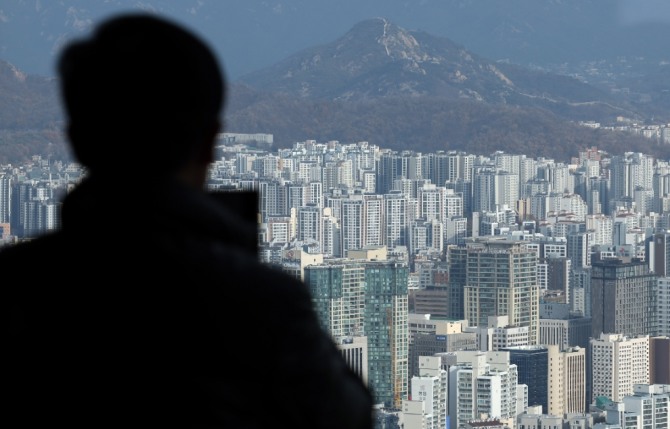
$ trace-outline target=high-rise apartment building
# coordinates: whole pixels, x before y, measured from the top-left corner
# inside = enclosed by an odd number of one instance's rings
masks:
[[[636,384],[633,390],[633,394],[623,398],[623,402],[627,413],[633,413],[641,416],[639,428],[667,429],[670,428],[670,421],[668,415],[668,411],[670,407],[670,385],[654,385]]]
[[[656,326],[652,330],[652,335],[663,336],[670,336],[670,277],[658,277],[655,289],[653,293],[653,301],[655,305]]]
[[[441,366],[441,357],[425,356],[420,358],[419,365],[419,375],[412,377],[411,382],[410,398],[403,401],[403,420],[405,429],[447,428],[447,401],[448,373]],[[412,406],[412,402],[423,402],[421,407]]]
[[[615,402],[620,402],[624,396],[633,394],[635,384],[649,384],[649,337],[645,335],[633,338],[620,334],[607,334],[601,333],[598,338],[592,338],[590,342],[591,366],[590,370],[592,383],[591,392],[591,404],[599,397],[603,396]]]
[[[666,429],[670,427],[668,419],[668,408],[670,405],[670,385],[656,385],[636,384],[632,393],[626,396],[620,402],[611,402],[603,404],[603,408],[606,412],[605,420],[606,428],[647,429]]]
[[[11,212],[12,190],[12,177],[7,174],[2,174],[0,177],[0,223],[11,223]]]
[[[319,244],[319,247],[323,241],[323,226],[322,211],[324,210],[315,204],[308,204],[308,205],[297,208],[297,239],[304,242],[314,242]]]
[[[511,363],[508,352],[456,351],[458,363],[449,367],[449,409],[450,427],[464,429],[468,423],[482,418],[497,419],[510,427],[514,427],[517,414],[518,377],[516,365]]]
[[[361,197],[356,199],[342,199],[341,204],[340,230],[341,242],[340,247],[342,255],[345,256],[349,250],[356,250],[364,247],[364,203]]]
[[[402,263],[390,261],[347,260],[337,259],[318,264],[306,266],[304,270],[304,280],[312,294],[315,307],[323,327],[340,343],[343,337],[367,336],[368,367],[368,383],[375,396],[375,401],[387,408],[400,408],[402,399],[406,397],[408,392],[408,364],[409,346],[408,323],[408,267]]]
[[[396,191],[392,193],[384,195],[384,206],[383,211],[384,215],[383,230],[383,241],[389,248],[393,248],[397,246],[409,246],[409,227],[408,197]]]
[[[463,294],[464,318],[468,320],[471,326],[487,326],[489,316],[508,316],[510,325],[529,327],[529,344],[537,344],[539,323],[539,289],[537,285],[537,257],[535,251],[529,249],[521,242],[498,237],[467,239],[465,247],[450,248],[449,262],[452,266],[450,274],[456,274],[449,281],[454,290],[462,286]]]
[[[493,351],[504,350],[510,347],[525,346],[529,344],[529,326],[518,326],[510,325],[508,316],[489,316],[487,325],[476,327],[478,349],[481,351]]]
[[[611,187],[611,198],[614,200],[620,200],[626,197],[633,197],[635,188],[649,189],[653,189],[654,157],[640,153],[628,152],[621,156],[613,156],[609,164]]]

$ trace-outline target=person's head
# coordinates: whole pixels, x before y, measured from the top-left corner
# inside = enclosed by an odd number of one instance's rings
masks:
[[[130,13],[116,16],[101,23],[89,38],[75,41],[64,48],[57,63],[62,97],[67,118],[67,132],[75,157],[93,173],[100,172],[108,173],[131,163],[138,172],[143,171],[153,175],[173,175],[195,163],[204,164],[211,162],[214,139],[220,127],[220,117],[225,99],[225,82],[223,72],[212,50],[197,36],[183,27],[164,18],[144,13]]]

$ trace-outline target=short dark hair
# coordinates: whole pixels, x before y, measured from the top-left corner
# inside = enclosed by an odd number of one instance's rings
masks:
[[[88,38],[72,42],[63,49],[57,65],[61,86],[61,94],[67,116],[71,144],[78,160],[92,170],[107,169],[118,163],[120,153],[129,160],[146,163],[148,169],[164,172],[174,171],[190,159],[205,136],[200,134],[211,131],[213,125],[219,123],[226,92],[224,74],[211,48],[195,34],[180,25],[165,18],[145,13],[128,13],[113,17],[101,23]]]

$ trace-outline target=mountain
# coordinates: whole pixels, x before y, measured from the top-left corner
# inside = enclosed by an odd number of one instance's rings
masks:
[[[346,34],[332,42],[303,50],[267,68],[240,77],[232,88],[226,122],[228,130],[235,132],[265,132],[274,134],[277,145],[286,146],[303,139],[355,141],[362,140],[397,150],[411,149],[420,151],[463,150],[478,154],[489,154],[496,150],[567,160],[585,148],[595,146],[618,153],[636,147],[653,154],[664,150],[637,136],[587,129],[578,125],[578,121],[593,120],[609,123],[619,116],[643,120],[643,109],[623,98],[574,78],[489,60],[477,55],[448,39],[402,28],[382,17],[357,23]]]
[[[62,117],[61,110],[57,100],[56,88],[56,81],[52,78],[47,78],[40,76],[27,74],[8,62],[0,60],[0,164],[18,163],[36,154],[47,156],[55,156],[62,159],[68,155],[65,147],[61,131]]]
[[[619,115],[641,120],[646,117],[643,106],[611,91],[568,76],[487,59],[446,38],[402,28],[384,17],[361,21],[333,41],[312,46],[287,57],[273,65],[231,80],[224,121],[227,132],[272,133],[277,147],[287,147],[298,141],[309,139],[353,142],[365,140],[384,148],[421,151],[460,150],[484,156],[498,150],[566,161],[581,150],[595,146],[613,153],[622,153],[631,149],[667,158],[669,150],[639,136],[588,129],[575,124],[582,120],[612,121]],[[2,92],[0,111],[0,162],[18,162],[35,154],[54,155],[66,153],[62,137],[62,119],[56,95],[54,79],[24,73],[11,63],[1,62],[0,67],[0,88]]]
[[[601,105],[603,118],[591,118],[599,120],[619,114],[629,116],[638,114],[634,109],[604,91],[573,78],[528,69],[505,63],[497,63],[479,56],[448,39],[421,32],[404,29],[383,18],[375,18],[358,23],[342,37],[330,43],[306,49],[270,67],[242,76],[238,82],[263,90],[297,95],[303,98],[350,101],[389,97],[436,97],[449,100],[466,99],[483,102],[545,108],[578,117],[572,110],[579,110],[584,106]]]
[[[0,4],[0,56],[31,74],[52,75],[53,56],[64,42],[87,31],[94,22],[111,14],[129,10],[146,10],[170,16],[206,35],[223,59],[232,78],[269,66],[298,51],[333,40],[358,22],[375,17],[383,16],[403,27],[448,38],[485,57],[523,65],[550,67],[603,60],[611,62],[619,58],[645,58],[656,64],[670,55],[662,41],[670,39],[670,4],[665,0],[503,0],[259,0],[83,0],[53,1],[13,0]]]

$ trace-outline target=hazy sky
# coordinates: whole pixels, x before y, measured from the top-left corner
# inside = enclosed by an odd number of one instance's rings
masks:
[[[611,55],[628,43],[629,34],[614,38],[609,28],[594,37],[587,33],[607,22],[632,28],[654,22],[670,23],[670,0],[299,0],[113,0],[0,0],[0,59],[9,61],[28,73],[53,75],[54,55],[67,38],[77,34],[105,16],[131,8],[158,9],[201,32],[217,50],[230,77],[235,77],[275,63],[302,49],[334,41],[362,20],[381,16],[409,30],[423,30],[437,36],[447,37],[476,53],[494,60],[505,59],[544,62],[556,57],[555,62],[562,62],[568,56],[581,50],[582,57],[600,54],[602,50],[609,49]],[[655,34],[648,42],[637,45],[658,47],[667,38]]]
[[[670,23],[670,1],[666,0],[619,0],[619,17],[623,25],[657,22],[666,23]]]

